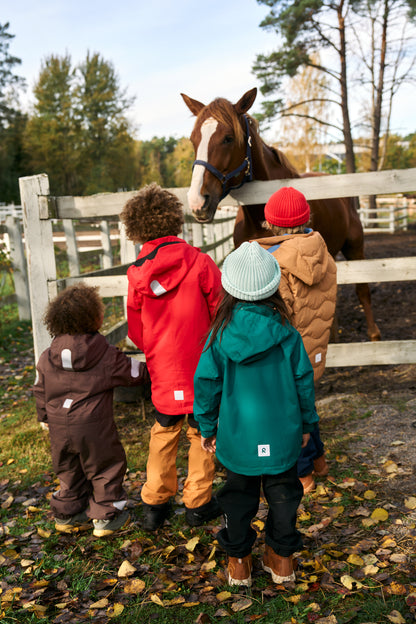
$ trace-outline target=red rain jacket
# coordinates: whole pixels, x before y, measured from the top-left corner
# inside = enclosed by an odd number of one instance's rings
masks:
[[[193,378],[221,289],[221,277],[220,270],[209,256],[174,235],[150,241],[144,244],[135,263],[127,271],[129,284],[127,308],[128,334],[132,341],[144,352],[152,384],[152,401],[158,411],[167,415],[190,414],[193,410]]]

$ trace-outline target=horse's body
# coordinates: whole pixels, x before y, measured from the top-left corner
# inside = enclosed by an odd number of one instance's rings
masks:
[[[219,202],[229,191],[252,179],[266,180],[302,177],[289,162],[282,152],[265,144],[258,133],[256,121],[246,114],[255,100],[257,89],[251,89],[234,105],[224,98],[218,98],[207,106],[182,94],[183,99],[191,111],[197,118],[191,137],[195,152],[195,159],[192,180],[188,195],[189,206],[198,222],[212,222]],[[347,260],[364,259],[364,236],[362,226],[352,199],[310,200],[312,228],[321,233],[331,254],[335,257],[340,250]],[[236,247],[244,241],[271,235],[270,231],[264,229],[264,205],[240,206],[237,214],[234,232],[234,242]],[[379,340],[381,336],[373,317],[368,284],[356,284],[356,291],[365,313],[370,340]]]

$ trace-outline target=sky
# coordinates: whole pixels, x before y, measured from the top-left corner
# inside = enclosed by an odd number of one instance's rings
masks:
[[[249,89],[261,86],[252,72],[252,66],[258,54],[271,52],[275,48],[276,35],[261,28],[259,24],[269,11],[268,7],[253,0],[134,0],[0,0],[0,23],[10,22],[8,32],[16,36],[10,43],[9,53],[21,59],[21,65],[15,67],[15,72],[24,77],[27,83],[26,105],[30,104],[34,85],[39,75],[42,61],[51,54],[62,56],[70,54],[73,66],[85,60],[87,53],[99,53],[105,61],[111,62],[120,81],[120,87],[136,98],[129,116],[137,130],[136,139],[148,140],[155,136],[177,138],[190,135],[195,120],[180,96],[181,92],[207,104],[216,97],[225,97],[235,103]],[[416,87],[411,91],[404,91],[399,104],[393,112],[392,129],[402,134],[415,130],[413,106]],[[260,92],[250,112],[259,112],[262,97]],[[276,135],[273,125],[264,139],[272,141]]]

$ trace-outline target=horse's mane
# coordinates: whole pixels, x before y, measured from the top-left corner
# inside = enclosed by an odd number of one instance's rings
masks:
[[[291,175],[290,177],[297,178],[302,177],[286,155],[282,151],[277,148],[273,146],[269,146],[270,149],[274,154],[276,158],[281,165],[283,167],[287,169]]]

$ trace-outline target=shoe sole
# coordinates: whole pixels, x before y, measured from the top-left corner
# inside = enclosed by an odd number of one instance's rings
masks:
[[[228,584],[231,586],[245,586],[250,587],[252,584],[252,580],[251,576],[246,579],[233,579],[228,572]]]
[[[112,535],[117,532],[126,527],[130,524],[131,520],[130,516],[124,523],[123,525],[116,529],[94,529],[93,532],[93,536],[98,537],[106,537]]]
[[[288,582],[295,581],[296,579],[295,572],[294,572],[289,576],[285,576],[287,577],[277,575],[273,570],[273,569],[267,566],[262,562],[262,566],[263,570],[271,574],[273,582],[277,584],[282,584]]]

